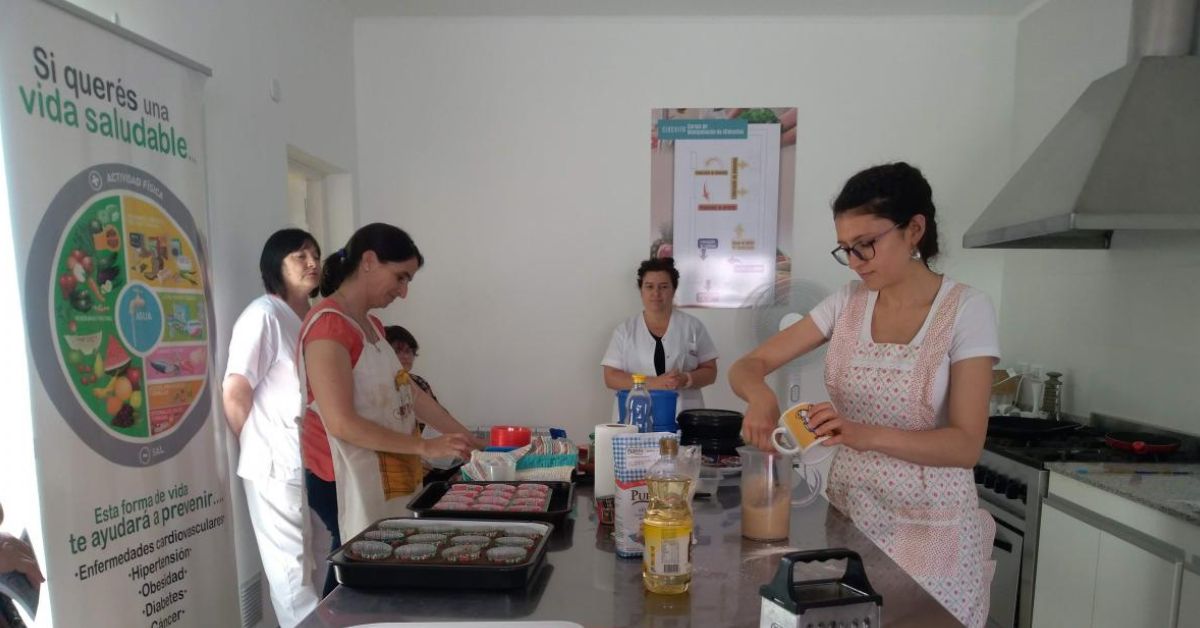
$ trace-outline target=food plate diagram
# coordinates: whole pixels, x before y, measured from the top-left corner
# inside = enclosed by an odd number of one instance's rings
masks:
[[[211,301],[199,236],[190,212],[167,186],[150,174],[124,164],[105,164],[88,168],[68,181],[53,199],[35,235],[26,278],[26,305],[31,345],[38,372],[53,403],[76,434],[96,452],[113,461],[128,466],[145,466],[166,460],[182,449],[203,423],[211,408],[209,390]]]

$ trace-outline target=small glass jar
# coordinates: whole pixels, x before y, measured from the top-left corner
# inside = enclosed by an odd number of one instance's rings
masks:
[[[1060,420],[1063,418],[1062,413],[1062,373],[1056,372],[1048,372],[1044,384],[1041,407],[1041,411],[1045,413],[1046,418],[1050,420]]]

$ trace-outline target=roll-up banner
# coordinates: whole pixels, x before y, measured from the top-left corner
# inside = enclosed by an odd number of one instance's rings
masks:
[[[240,624],[224,457],[218,447],[214,410],[212,284],[207,269],[205,231],[207,218],[203,108],[204,67],[63,1],[0,0],[0,134],[4,168],[0,176],[0,301],[11,368],[3,387],[0,502],[6,531],[26,529],[47,581],[36,594],[11,586],[6,591],[37,626],[235,626]]]

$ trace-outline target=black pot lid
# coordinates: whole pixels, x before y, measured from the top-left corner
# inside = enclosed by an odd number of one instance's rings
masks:
[[[680,413],[677,418],[679,424],[700,427],[724,427],[734,424],[740,425],[744,414],[735,411],[716,409],[690,409]]]

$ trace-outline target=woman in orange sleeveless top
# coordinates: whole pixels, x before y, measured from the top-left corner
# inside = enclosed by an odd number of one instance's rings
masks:
[[[381,222],[360,227],[347,244],[324,261],[320,289],[326,298],[313,307],[301,326],[301,378],[307,402],[300,436],[310,502],[337,540],[355,535],[376,519],[406,514],[407,497],[422,485],[421,457],[470,457],[470,451],[479,445],[466,428],[426,393],[411,383],[411,379],[386,340],[381,322],[368,312],[407,297],[409,284],[425,260],[410,237],[401,229]],[[417,430],[417,416],[443,434],[435,438],[423,439]],[[330,513],[329,486],[336,487],[336,512]]]

